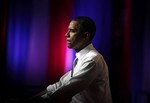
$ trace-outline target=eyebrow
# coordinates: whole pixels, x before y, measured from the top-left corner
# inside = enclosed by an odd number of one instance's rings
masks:
[[[67,29],[70,30],[74,30],[76,29],[70,28]]]
[[[68,28],[68,30],[78,30],[75,28]]]

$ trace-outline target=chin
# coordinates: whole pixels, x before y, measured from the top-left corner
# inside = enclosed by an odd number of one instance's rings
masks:
[[[68,48],[72,48],[72,46],[70,45],[67,46]]]
[[[75,46],[71,45],[66,46],[70,49],[74,49],[74,47]]]

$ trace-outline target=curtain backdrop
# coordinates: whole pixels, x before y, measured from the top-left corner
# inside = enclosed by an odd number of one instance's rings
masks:
[[[77,16],[90,16],[95,22],[97,27],[97,31],[93,41],[93,44],[98,51],[104,56],[109,68],[111,90],[114,103],[146,103],[150,102],[149,98],[150,96],[150,44],[150,1],[146,0],[83,0],[0,0],[0,75],[2,84],[0,100],[3,100],[12,97],[24,95],[28,92],[32,94],[41,89],[46,88],[46,86],[59,80],[61,76],[72,68],[72,63],[75,56],[75,52],[66,46],[65,34],[67,31],[70,20]],[[31,90],[35,88],[38,90]]]

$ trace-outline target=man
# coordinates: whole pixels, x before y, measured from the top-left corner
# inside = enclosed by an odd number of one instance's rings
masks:
[[[68,48],[74,49],[76,52],[76,58],[74,61],[74,65],[72,70],[62,76],[58,82],[48,86],[45,94],[40,97],[44,98],[48,98],[53,99],[54,103],[58,102],[59,103],[112,103],[111,96],[111,94],[109,84],[109,77],[107,65],[104,59],[100,53],[93,47],[92,43],[91,43],[96,31],[96,27],[94,22],[93,21],[93,20],[88,17],[82,16],[80,16],[75,18],[70,22],[67,33],[66,32],[66,37]]]

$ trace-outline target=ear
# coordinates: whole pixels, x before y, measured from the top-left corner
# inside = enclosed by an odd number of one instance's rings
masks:
[[[85,39],[88,40],[90,39],[90,33],[89,32],[85,32]]]

